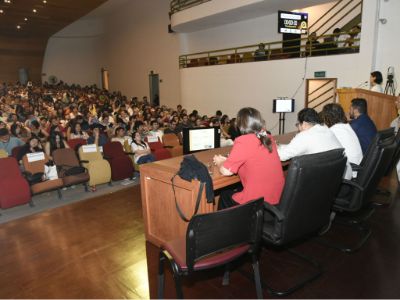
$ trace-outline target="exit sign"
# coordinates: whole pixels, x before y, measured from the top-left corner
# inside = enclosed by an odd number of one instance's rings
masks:
[[[315,72],[314,73],[314,77],[317,78],[322,78],[326,77],[326,71],[317,71]]]

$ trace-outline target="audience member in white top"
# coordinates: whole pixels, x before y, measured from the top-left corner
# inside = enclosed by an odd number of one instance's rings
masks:
[[[390,126],[394,128],[396,134],[397,134],[400,126],[400,99],[398,96],[395,102],[396,108],[398,112],[399,116],[392,121],[390,125]],[[399,161],[396,166],[397,176],[397,177],[400,182],[400,161]]]
[[[376,92],[383,93],[384,91],[382,85],[381,85],[383,81],[383,77],[380,71],[375,71],[370,74],[370,90]]]
[[[343,109],[340,104],[332,103],[324,106],[321,114],[324,123],[334,134],[344,148],[346,155],[348,159],[348,162],[353,163],[359,165],[363,157],[362,149],[356,134],[348,122]],[[353,178],[358,174],[353,171]]]
[[[309,108],[303,108],[298,114],[298,123],[297,125],[300,132],[293,138],[289,144],[285,145],[279,145],[278,151],[281,161],[285,161],[297,156],[318,153],[335,149],[342,148],[343,147],[335,136],[332,131],[325,126],[320,125],[320,119],[317,112],[313,109]],[[349,162],[346,170],[345,179],[352,179],[352,171]]]
[[[140,133],[136,131],[132,133],[132,140],[131,147],[132,151],[134,154],[134,160],[136,164],[142,164],[151,162],[155,161],[155,159],[151,152],[151,150],[148,144],[142,140]]]
[[[340,28],[335,28],[333,32],[334,36],[334,42],[337,46],[339,48],[343,48],[348,47],[348,41],[351,37],[350,35],[346,33],[342,33]]]
[[[149,131],[148,135],[151,136],[159,138],[160,142],[162,142],[162,140],[164,133],[159,128],[159,123],[156,121],[152,121],[151,124],[151,128],[153,128]]]

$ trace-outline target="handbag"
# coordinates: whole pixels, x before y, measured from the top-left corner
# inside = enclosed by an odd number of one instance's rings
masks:
[[[214,198],[213,185],[211,177],[206,166],[202,163],[193,155],[186,155],[181,163],[179,171],[171,178],[173,192],[174,194],[175,205],[178,213],[182,220],[186,222],[190,222],[190,219],[186,217],[180,208],[176,198],[174,180],[177,175],[183,179],[187,181],[191,181],[194,179],[200,181],[200,186],[196,201],[195,208],[193,216],[197,214],[199,208],[202,195],[204,187],[206,187],[206,194],[207,202],[210,203],[214,202]]]
[[[69,176],[73,176],[85,173],[87,172],[87,169],[85,167],[79,166],[72,166],[64,165],[60,165],[58,166],[61,177]]]
[[[42,182],[43,180],[44,173],[42,172],[35,173],[33,174],[29,172],[26,171],[22,173],[27,181],[28,181],[29,185],[33,185]]]

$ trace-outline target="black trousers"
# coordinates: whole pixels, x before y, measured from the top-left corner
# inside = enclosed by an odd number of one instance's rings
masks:
[[[229,189],[221,191],[218,206],[218,210],[220,210],[239,205],[239,203],[235,202],[232,197],[233,195],[234,194],[243,190],[243,187],[241,185],[234,189]]]

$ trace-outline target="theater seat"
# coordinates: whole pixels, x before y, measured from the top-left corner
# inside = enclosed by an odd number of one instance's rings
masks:
[[[63,186],[63,182],[61,178],[59,178],[52,180],[47,180],[42,182],[36,183],[30,186],[33,195],[54,190],[58,190],[58,195],[61,200],[62,197],[60,188],[64,187]],[[29,161],[29,154],[25,155],[22,159],[22,163],[25,171],[32,173],[30,174],[44,173],[45,165],[49,160],[46,154],[42,153],[44,154],[44,159],[39,160],[35,161]]]
[[[134,168],[132,161],[124,151],[122,146],[120,142],[108,142],[103,147],[103,153],[105,157],[110,164],[111,168],[111,174],[112,180],[122,180],[128,178],[133,178]]]
[[[163,143],[166,148],[170,153],[172,157],[182,156],[183,154],[183,148],[181,144],[180,146],[179,139],[174,133],[168,133],[163,135]]]
[[[86,143],[88,142],[84,139],[79,138],[75,139],[71,139],[67,141],[69,147],[75,151],[77,151],[79,146],[84,145],[88,144]]]
[[[163,143],[161,143],[159,139],[156,141],[150,141],[151,140],[146,137],[145,140],[148,144],[151,150],[153,155],[155,156],[156,160],[159,160],[168,159],[172,157],[171,153],[165,148]]]
[[[22,175],[17,162],[15,158],[11,157],[6,158],[1,158],[0,161],[0,207],[3,209],[11,208],[12,207],[25,204],[31,202],[31,194],[28,182],[25,179]]]
[[[90,179],[88,171],[84,173],[73,175],[67,176],[63,175],[64,171],[74,167],[80,166],[80,164],[74,149],[65,148],[63,149],[57,149],[52,153],[53,159],[57,167],[62,170],[59,174],[63,181],[64,186],[70,186],[80,184],[84,184],[86,191],[87,187],[86,184]]]
[[[89,185],[93,187],[99,184],[108,183],[111,181],[111,171],[110,164],[104,159],[97,146],[93,144],[94,145],[87,145],[80,147],[79,152],[78,150],[80,160],[83,166],[87,168],[90,176]]]

